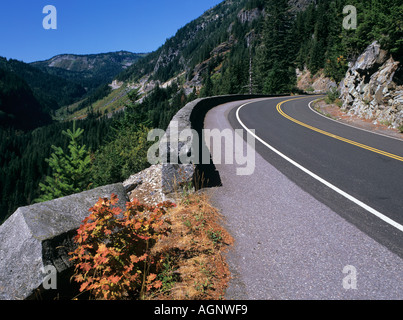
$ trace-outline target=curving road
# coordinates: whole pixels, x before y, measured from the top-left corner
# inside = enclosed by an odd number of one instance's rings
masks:
[[[212,201],[221,209],[236,242],[234,249],[229,255],[229,263],[235,276],[228,290],[228,298],[259,299],[403,299],[402,271],[403,261],[403,141],[371,133],[336,122],[322,116],[310,109],[309,103],[318,98],[310,96],[273,98],[231,103],[216,107],[206,115],[205,128],[254,130],[256,145],[255,172],[249,176],[236,176],[236,165],[216,164],[224,187],[212,192]],[[343,268],[354,266],[357,287],[348,289],[342,284],[349,271]]]

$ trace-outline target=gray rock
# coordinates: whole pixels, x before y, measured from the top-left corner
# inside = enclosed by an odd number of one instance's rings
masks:
[[[400,109],[400,100],[396,98],[400,89],[393,81],[394,76],[398,68],[400,63],[396,61],[389,55],[387,51],[381,49],[379,44],[375,41],[361,54],[355,62],[349,64],[349,68],[344,79],[339,85],[340,95],[342,102],[342,109],[347,111],[352,114],[368,119],[372,119],[385,122],[392,123],[394,127],[398,127],[403,124],[401,121],[402,117],[399,115]]]
[[[34,291],[41,287],[44,277],[40,269],[49,265],[53,265],[59,274],[71,268],[68,253],[74,250],[74,244],[72,238],[84,219],[89,215],[89,209],[101,198],[106,197],[110,198],[112,193],[116,194],[120,200],[118,206],[123,209],[128,198],[123,185],[119,183],[50,201],[20,208],[0,227],[0,300],[20,300],[28,298]]]
[[[127,193],[131,192],[132,191],[137,188],[137,187],[143,183],[143,178],[140,171],[140,173],[133,175],[123,182],[123,185]]]
[[[363,54],[360,55],[351,70],[359,72],[360,74],[366,71],[371,69],[378,64],[381,65],[386,61],[387,57],[387,52],[380,48],[380,44],[375,40],[372,44],[367,47]]]
[[[195,173],[195,168],[193,164],[187,164],[183,165],[179,164],[168,164],[170,163],[162,165],[162,181],[161,181],[163,193],[168,194],[176,192],[180,192],[186,187],[193,187],[193,180]]]

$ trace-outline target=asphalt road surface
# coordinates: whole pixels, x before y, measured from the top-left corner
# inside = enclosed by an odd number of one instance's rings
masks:
[[[207,115],[205,121],[205,129],[233,129],[254,130],[256,154],[248,155],[255,164],[253,175],[237,176],[238,163],[230,164],[215,163],[224,186],[211,190],[212,202],[222,211],[226,226],[235,238],[235,245],[228,253],[228,260],[233,276],[227,292],[227,299],[403,299],[403,141],[371,133],[335,122],[312,111],[308,106],[317,96],[272,98],[229,103],[212,109]],[[221,151],[224,155],[224,145]]]

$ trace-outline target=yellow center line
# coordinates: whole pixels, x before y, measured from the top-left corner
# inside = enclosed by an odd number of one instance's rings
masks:
[[[309,129],[330,137],[356,146],[385,156],[403,162],[403,157],[384,151],[365,145],[352,140],[347,139],[339,136],[317,128],[309,125],[293,118],[285,113],[284,112],[281,108],[281,107],[284,103],[300,99],[302,98],[293,98],[295,99],[290,99],[282,102],[277,105],[277,111],[283,116],[291,121]]]

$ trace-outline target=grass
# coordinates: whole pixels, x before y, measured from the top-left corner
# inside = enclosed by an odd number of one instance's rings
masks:
[[[95,102],[92,106],[94,112],[99,112],[102,114],[116,111],[120,109],[128,100],[127,95],[123,95],[123,92],[127,89],[123,85],[121,88],[114,90],[107,96],[102,99]],[[56,119],[66,121],[76,119],[82,119],[86,117],[88,113],[88,107],[84,108],[80,110],[76,110],[79,104],[85,100],[82,100],[71,105],[63,108],[57,111],[56,115]],[[68,115],[67,111],[68,110],[73,113]]]
[[[167,216],[171,224],[171,231],[167,237],[161,239],[153,248],[153,252],[163,252],[165,256],[161,271],[158,276],[162,282],[162,286],[160,290],[151,294],[146,298],[152,300],[218,300],[223,298],[230,277],[230,273],[224,257],[225,250],[233,243],[233,239],[221,225],[222,218],[217,209],[212,206],[205,194],[198,192],[190,194],[186,193],[176,207],[170,210]]]

